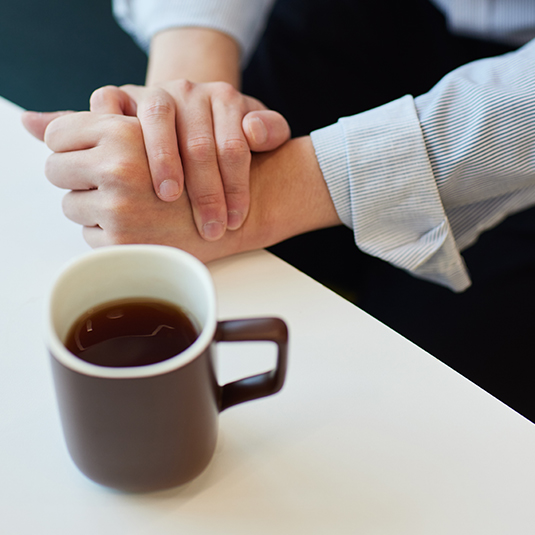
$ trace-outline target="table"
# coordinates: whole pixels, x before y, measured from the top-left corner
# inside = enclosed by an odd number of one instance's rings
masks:
[[[337,295],[263,250],[211,263],[219,301],[220,318],[275,315],[285,318],[290,328],[290,363],[286,385],[278,395],[229,409],[221,415],[218,446],[212,463],[198,479],[178,489],[143,495],[130,495],[108,490],[86,479],[72,464],[63,442],[47,356],[42,341],[43,296],[58,270],[67,260],[87,250],[78,227],[63,217],[60,207],[62,193],[47,182],[42,171],[48,150],[21,128],[19,108],[0,98],[0,227],[2,231],[0,273],[0,533],[7,535],[79,535],[256,534],[477,535],[533,533],[535,526],[535,426],[452,370]],[[271,346],[232,345],[219,348],[222,381],[267,368],[275,358]]]

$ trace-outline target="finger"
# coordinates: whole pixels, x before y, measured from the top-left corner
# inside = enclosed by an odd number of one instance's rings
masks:
[[[102,118],[106,116],[89,112],[78,112],[64,115],[57,118],[50,122],[46,128],[44,135],[44,141],[51,150],[55,152],[63,152],[89,149],[97,145],[102,137]]]
[[[135,116],[136,114],[136,105],[129,95],[116,86],[110,86],[112,85],[102,87],[94,91],[90,98],[90,111],[103,114],[113,114]]]
[[[99,190],[92,190],[90,191],[72,191],[68,193],[63,197],[62,206],[65,216],[72,221],[83,226],[94,227],[99,226],[99,219],[101,208],[99,201],[101,197]]]
[[[272,110],[257,110],[248,113],[243,119],[242,125],[245,136],[252,151],[257,152],[268,151],[273,150],[281,145],[289,139],[291,135],[290,128],[285,118],[280,114]]]
[[[196,100],[185,103],[177,117],[178,142],[182,159],[187,190],[191,203],[195,224],[200,234],[205,240],[212,241],[219,239],[225,233],[227,222],[227,211],[223,186],[218,165],[211,113],[211,105],[207,96]]]
[[[84,226],[82,230],[84,239],[90,247],[95,248],[104,246],[111,245],[111,242],[107,239],[107,235],[105,231],[100,227],[96,227]]]
[[[141,125],[154,189],[160,199],[170,202],[177,200],[183,191],[184,183],[184,174],[179,150],[176,130],[175,107],[174,101],[166,91],[158,88],[149,89],[132,86],[123,86],[123,91],[137,103],[137,115]]]
[[[251,156],[250,150],[242,129],[241,123],[244,112],[243,98],[235,98],[226,99],[212,98],[214,131],[219,169],[224,188],[227,211],[227,229],[236,230],[242,225],[248,213],[250,200],[249,187],[249,176]]]
[[[50,122],[63,115],[69,114],[75,112],[69,111],[43,112],[25,111],[21,116],[22,123],[26,130],[39,140],[44,141],[44,137],[45,131]]]
[[[62,189],[77,190],[90,190],[98,188],[97,180],[98,174],[95,169],[95,160],[94,151],[97,148],[86,151],[79,151],[60,153],[53,153],[47,159],[45,165],[45,175],[52,184]]]

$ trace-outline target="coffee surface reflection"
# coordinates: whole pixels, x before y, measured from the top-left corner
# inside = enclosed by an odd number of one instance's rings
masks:
[[[77,319],[69,331],[65,344],[68,350],[83,360],[100,366],[115,367],[127,367],[148,365],[166,360],[182,352],[195,342],[198,336],[197,330],[187,313],[176,305],[165,301],[148,298],[131,298],[107,303],[91,309]]]

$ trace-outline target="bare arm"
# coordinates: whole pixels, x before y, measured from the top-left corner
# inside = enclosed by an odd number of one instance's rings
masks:
[[[183,78],[195,82],[210,82],[221,81],[229,83],[236,89],[240,89],[240,53],[239,46],[233,38],[226,34],[215,30],[203,28],[175,28],[155,34],[151,42],[146,85],[151,86]]]

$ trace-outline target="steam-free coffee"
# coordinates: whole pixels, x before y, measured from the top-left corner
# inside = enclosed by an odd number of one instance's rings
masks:
[[[197,339],[198,334],[192,321],[184,310],[169,302],[148,298],[131,298],[124,300],[109,302],[89,310],[78,319],[71,328],[65,342],[67,349],[80,358],[92,364],[111,367],[127,367],[148,365],[166,360],[180,353],[190,346]]]

